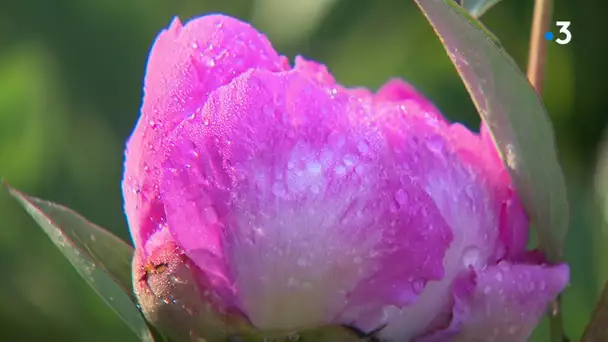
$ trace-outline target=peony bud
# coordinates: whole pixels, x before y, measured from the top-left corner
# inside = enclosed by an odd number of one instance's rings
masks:
[[[256,336],[279,340],[310,331],[346,326],[384,341],[526,341],[547,306],[567,285],[569,274],[566,265],[549,266],[526,250],[529,221],[484,127],[478,135],[458,124],[450,124],[429,101],[404,81],[392,80],[376,92],[339,86],[324,66],[297,56],[294,68],[275,51],[267,39],[248,24],[220,14],[196,18],[183,27],[177,19],[158,37],[151,52],[146,75],[142,113],[127,147],[123,187],[127,216],[137,252],[134,267],[136,293],[148,318],[184,341],[195,338],[215,341]]]

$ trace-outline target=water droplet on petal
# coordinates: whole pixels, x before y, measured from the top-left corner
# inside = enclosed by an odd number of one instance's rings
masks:
[[[437,154],[442,154],[444,150],[444,143],[443,139],[439,136],[438,135],[434,135],[434,136],[429,137],[426,141],[427,148],[431,151]]]
[[[212,58],[208,56],[204,56],[203,58],[203,62],[205,66],[209,68],[213,68],[215,65],[215,60]]]
[[[343,160],[344,164],[348,167],[350,167],[354,165],[354,161],[352,156],[350,155],[345,155],[343,158]]]
[[[406,203],[408,200],[408,194],[402,189],[400,189],[396,191],[395,195],[395,199],[398,203],[402,205]]]
[[[359,141],[359,142],[357,147],[359,151],[360,152],[364,154],[368,152],[369,150],[369,144],[364,140]]]
[[[419,294],[422,293],[425,284],[423,280],[419,279],[417,279],[413,281],[411,285],[412,287],[412,289],[415,294]]]
[[[210,206],[203,209],[203,219],[208,223],[216,223],[219,219],[218,214],[216,210],[213,206]]]
[[[481,257],[479,248],[475,247],[476,246],[472,246],[465,249],[462,256],[462,261],[465,267],[474,267],[472,268],[477,269],[480,267]]]
[[[318,174],[321,172],[322,166],[320,163],[316,162],[310,162],[307,164],[307,168],[310,173],[314,174]]]

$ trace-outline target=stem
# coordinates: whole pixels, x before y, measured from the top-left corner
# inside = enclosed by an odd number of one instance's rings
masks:
[[[552,10],[552,0],[535,0],[534,10],[530,43],[527,76],[531,84],[540,96],[542,92],[546,55],[547,42],[544,36],[548,29],[551,22]],[[561,303],[560,295],[551,304],[549,313],[550,333],[550,342],[561,342],[565,341],[563,330],[563,324],[560,301]]]
[[[547,42],[544,36],[548,29],[550,24],[552,12],[552,0],[535,0],[532,28],[529,51],[529,57],[527,75],[530,82],[539,95],[541,94],[542,90],[544,73]]]

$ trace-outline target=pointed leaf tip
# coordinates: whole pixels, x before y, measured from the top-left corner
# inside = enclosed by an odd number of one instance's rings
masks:
[[[24,194],[4,182],[4,186],[17,201],[38,224],[75,268],[78,272],[95,291],[122,319],[136,334],[143,341],[154,341],[146,322],[132,299],[131,283],[130,278],[133,249],[120,239],[104,229],[88,221],[83,217],[69,208]]]

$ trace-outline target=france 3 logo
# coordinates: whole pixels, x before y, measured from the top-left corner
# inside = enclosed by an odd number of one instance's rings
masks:
[[[556,21],[556,25],[559,29],[557,38],[551,31],[545,33],[545,39],[549,41],[555,40],[555,42],[561,45],[569,44],[572,38],[572,34],[569,28],[572,22],[569,21]]]

